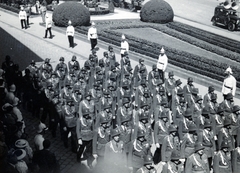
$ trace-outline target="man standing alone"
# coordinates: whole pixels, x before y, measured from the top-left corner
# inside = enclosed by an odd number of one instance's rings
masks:
[[[26,21],[27,17],[26,11],[25,11],[23,6],[22,5],[20,12],[19,13],[19,17],[21,24],[22,30],[23,28],[27,29]]]
[[[165,50],[162,48],[160,52],[159,59],[158,57],[157,67],[161,78],[164,83],[165,76],[164,78],[164,73],[166,69],[168,62],[168,58],[165,53]]]
[[[121,57],[123,57],[126,51],[127,54],[129,50],[129,45],[127,41],[126,40],[125,35],[122,35],[121,40],[122,38],[121,45],[121,50],[120,48]]]
[[[75,48],[74,47],[74,34],[75,30],[73,26],[72,27],[72,23],[69,19],[68,24],[68,25],[66,33],[67,37],[68,35],[69,47]]]
[[[48,38],[52,39],[52,31],[51,33],[52,22],[50,18],[49,19],[48,15],[46,15],[46,26],[45,33],[45,37],[42,38],[47,38],[48,30],[50,34],[50,37]]]
[[[97,29],[94,22],[92,22],[92,26],[89,28],[88,33],[88,40],[90,40],[91,46],[91,50],[93,50],[97,44],[97,37],[98,39],[97,33]]]
[[[235,96],[236,88],[236,80],[234,76],[233,77],[232,73],[233,75],[232,70],[230,67],[228,67],[225,72],[226,76],[226,78],[224,80],[222,88],[222,92],[224,99],[225,99],[228,93],[232,93],[233,96]]]

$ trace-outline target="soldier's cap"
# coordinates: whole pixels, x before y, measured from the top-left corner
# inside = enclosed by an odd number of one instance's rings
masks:
[[[216,89],[212,86],[209,86],[208,89],[209,92],[212,92]]]
[[[159,92],[165,92],[165,88],[162,86],[159,87]]]
[[[68,22],[68,25],[71,25],[72,23],[70,19]]]
[[[216,95],[215,93],[211,95],[211,101],[217,100],[217,93]]]
[[[101,67],[100,66],[96,66],[95,69],[96,74],[97,73],[102,71]]]
[[[172,76],[174,76],[174,72],[172,71],[171,71],[168,73],[169,77]]]
[[[173,132],[177,132],[177,128],[176,125],[172,125],[172,123],[169,127],[169,131],[170,133]]]
[[[48,59],[47,57],[44,62],[47,63],[51,62],[50,61],[49,57]]]
[[[76,61],[77,58],[74,54],[72,57],[72,61]]]
[[[25,148],[28,144],[27,140],[23,139],[18,139],[15,143],[15,147],[20,149]]]
[[[198,150],[203,150],[205,148],[201,143],[197,142],[195,145],[195,152],[200,151]]]
[[[84,117],[85,115],[85,117],[90,114],[89,109],[85,109],[82,113]]]
[[[199,93],[199,89],[197,88],[193,88],[191,93],[197,95]]]
[[[235,113],[240,110],[240,106],[238,105],[234,105],[233,107],[233,111],[231,112]]]
[[[198,129],[196,125],[194,124],[190,124],[189,127],[189,133],[196,133],[196,132]]]
[[[168,104],[167,99],[166,97],[163,97],[161,102],[161,106],[167,105]]]
[[[157,67],[157,65],[155,64],[152,65],[152,70],[155,70]]]
[[[239,7],[239,5],[235,2],[234,1],[231,5],[231,7],[233,10],[237,10]]]
[[[184,97],[180,97],[179,102],[182,103],[186,103],[186,101]]]
[[[129,72],[125,72],[124,75],[125,77],[129,77],[130,75],[130,73]]]
[[[210,120],[207,119],[206,121],[205,119],[204,128],[212,128],[212,124],[211,124]]]
[[[206,107],[205,106],[202,110],[202,115],[209,115],[210,113],[210,108]]]
[[[232,70],[229,66],[225,71],[225,73],[229,73],[232,74]]]
[[[213,109],[210,109],[210,114],[215,115],[216,113],[217,112]]]
[[[160,118],[162,119],[163,118],[170,118],[166,115],[168,114],[164,111],[162,111],[161,114]]]
[[[108,120],[106,116],[102,116],[101,114],[100,118],[100,122],[101,124],[108,123]]]
[[[141,57],[139,60],[139,63],[144,62],[144,61]]]
[[[223,140],[221,144],[221,149],[225,148],[229,148],[229,145],[227,141],[225,140]]]
[[[128,52],[126,50],[123,55],[126,56],[128,56]]]
[[[101,66],[99,67],[104,66],[104,62],[103,59],[100,59],[99,62],[99,66]]]
[[[130,102],[129,98],[125,97],[124,96],[122,103],[123,105]]]
[[[175,85],[178,86],[182,84],[181,80],[180,79],[176,80],[176,81]]]
[[[219,106],[217,110],[217,114],[219,114],[223,112],[224,112],[224,108],[221,106]]]
[[[149,105],[147,103],[146,101],[141,101],[140,104],[141,109],[142,108]]]
[[[103,92],[104,95],[110,95],[110,93],[108,89],[104,89]]]
[[[92,22],[91,25],[94,26],[95,26],[95,22]]]
[[[147,88],[144,89],[144,94],[147,94],[149,97],[150,93],[150,90]]]
[[[193,78],[191,77],[189,77],[188,80],[188,82],[193,82]]]
[[[89,96],[91,97],[91,93],[90,92],[86,92],[85,94],[85,98]]]
[[[111,129],[111,136],[112,138],[116,136],[119,136],[120,135],[120,131],[119,128],[114,128],[116,129]]]
[[[23,149],[17,149],[12,153],[15,155],[16,155],[18,161],[22,160],[26,155],[26,151]]]
[[[111,71],[116,69],[116,68],[113,64],[111,67]]]
[[[191,109],[189,108],[188,107],[184,113],[184,117],[188,117],[192,116],[193,113]]]
[[[113,49],[113,47],[109,45],[108,47],[108,51],[109,50]]]
[[[144,165],[151,165],[153,163],[153,159],[152,155],[148,154],[144,156]]]
[[[228,93],[226,97],[226,100],[230,100],[234,98],[233,97],[232,93]]]
[[[147,134],[142,130],[138,130],[137,134],[137,138],[140,138],[145,136]]]
[[[177,95],[183,95],[184,93],[183,89],[179,88],[177,91]]]
[[[228,118],[224,120],[224,127],[229,126],[232,124],[230,118],[229,120]]]
[[[162,47],[160,51],[160,53],[165,53],[165,51],[163,47]]]
[[[201,100],[203,100],[201,95],[198,95],[195,99],[195,103]]]
[[[98,51],[95,49],[96,48],[92,49],[92,53],[96,53]],[[94,57],[92,56],[91,56],[92,59]],[[90,56],[88,57],[90,58]]]
[[[105,109],[110,109],[111,107],[112,106],[108,103],[105,103],[103,107]]]
[[[103,54],[104,58],[107,54],[108,56],[108,52],[106,51],[104,51]]]
[[[129,82],[128,81],[124,81],[122,84],[122,88],[129,88]]]
[[[126,39],[125,35],[123,33],[121,37],[123,40]]]
[[[179,161],[179,163],[181,163],[180,158],[180,154],[176,151],[174,150],[171,155],[171,161]]]
[[[121,65],[117,62],[115,62],[115,67],[119,67],[117,66]]]
[[[21,10],[24,10],[24,6],[21,6]]]

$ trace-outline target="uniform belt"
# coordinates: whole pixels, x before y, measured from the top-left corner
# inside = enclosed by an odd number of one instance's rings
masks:
[[[136,153],[133,153],[134,156],[138,157],[143,159],[144,156],[140,154]]]
[[[122,50],[126,50],[126,48],[121,48]]]
[[[225,87],[232,90],[234,88],[224,85],[224,87]]]
[[[158,62],[159,64],[163,64],[164,66],[164,63]]]

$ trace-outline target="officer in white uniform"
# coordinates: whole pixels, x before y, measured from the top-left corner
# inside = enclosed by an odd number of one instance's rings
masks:
[[[94,22],[92,22],[92,26],[89,28],[88,33],[88,40],[90,40],[91,46],[91,50],[93,50],[97,44],[97,40],[98,36],[97,33],[97,29]]]
[[[222,89],[222,93],[225,100],[225,96],[226,97],[228,93],[232,93],[233,96],[235,96],[236,88],[236,80],[234,76],[232,76],[232,70],[229,66],[224,73],[228,76],[224,79]]]
[[[168,62],[168,58],[165,53],[165,49],[164,51],[163,46],[161,50],[160,49],[160,54],[158,59],[157,66],[160,76],[163,82],[164,82],[165,76],[164,78],[164,73],[166,69]]]
[[[75,48],[74,47],[74,34],[75,30],[73,26],[72,27],[72,23],[69,19],[68,24],[68,26],[66,32],[67,37],[68,35],[69,47]]]
[[[27,25],[26,22],[27,16],[26,11],[25,11],[23,6],[22,5],[20,12],[19,13],[19,17],[21,24],[22,30],[23,28],[27,29]]]
[[[121,44],[121,48],[120,53],[121,53],[121,57],[123,57],[125,52],[127,52],[128,54],[129,49],[129,45],[127,41],[126,40],[125,35],[122,35],[121,39],[122,38]]]

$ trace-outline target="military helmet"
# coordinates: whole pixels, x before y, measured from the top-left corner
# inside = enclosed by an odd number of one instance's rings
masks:
[[[189,77],[188,80],[188,82],[193,82],[193,78],[191,77]]]
[[[111,129],[111,137],[114,137],[120,135],[120,131],[119,128],[114,128],[116,129]]]
[[[175,85],[178,86],[182,84],[181,80],[179,78],[177,81],[176,79]]]
[[[139,129],[137,132],[137,138],[144,137],[146,134],[146,132],[142,130]]]
[[[189,108],[188,107],[184,113],[184,117],[188,117],[192,116],[193,113],[191,109]]]
[[[144,164],[147,165],[152,164],[153,163],[153,159],[152,155],[148,154],[149,155],[145,155],[144,158]]]
[[[199,89],[197,88],[193,88],[191,93],[197,95],[199,93]]]
[[[231,112],[235,113],[240,110],[240,106],[238,105],[234,105],[233,107],[233,111]]]
[[[197,142],[195,145],[195,152],[200,151],[198,150],[203,150],[205,148],[201,143]]]
[[[65,60],[64,57],[60,57],[59,61],[64,61]]]
[[[100,119],[100,124],[108,123],[109,122],[106,116],[102,116],[101,114]]]
[[[208,107],[204,107],[202,110],[202,115],[209,115],[210,113],[210,109]]]
[[[131,116],[125,115],[123,116],[121,116],[121,124],[125,122],[127,122],[131,121]]]

